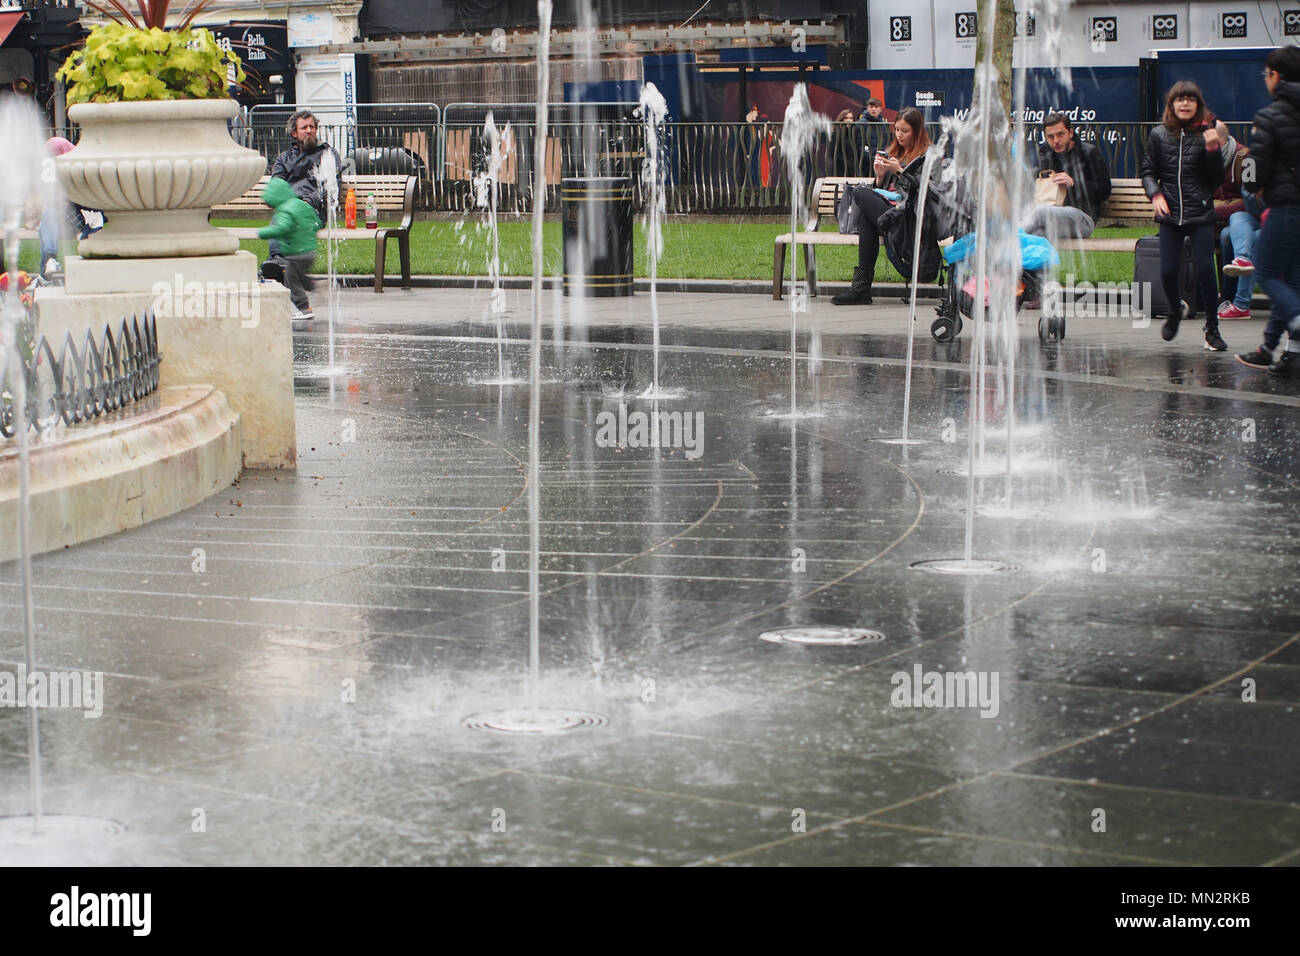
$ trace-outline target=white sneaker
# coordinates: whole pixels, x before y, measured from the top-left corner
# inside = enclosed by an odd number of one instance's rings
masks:
[[[298,310],[296,307],[291,317],[293,320],[308,321],[314,320],[314,313],[309,309],[306,311]]]
[[[50,275],[59,272],[59,263],[57,257],[51,257],[46,262],[41,273],[44,275]]]

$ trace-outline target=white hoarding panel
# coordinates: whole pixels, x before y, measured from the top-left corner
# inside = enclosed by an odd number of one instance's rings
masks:
[[[875,0],[870,4],[869,19],[869,60],[871,69],[931,69],[936,67],[934,56],[934,41],[929,4],[920,4],[906,0]]]
[[[977,3],[973,0],[933,0],[932,6],[934,13],[934,57],[936,65],[945,68],[974,68],[978,32]]]
[[[1268,34],[1273,32],[1267,20],[1270,14],[1276,19],[1277,4],[1267,4],[1264,9],[1268,12],[1261,14],[1261,4],[1227,0],[1221,2],[1192,4],[1190,33],[1188,46],[1193,48],[1269,46],[1275,44]]]

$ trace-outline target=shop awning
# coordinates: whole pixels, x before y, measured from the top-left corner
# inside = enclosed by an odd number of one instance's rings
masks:
[[[25,14],[23,11],[11,12],[0,13],[0,45],[4,45],[3,44],[17,24]]]

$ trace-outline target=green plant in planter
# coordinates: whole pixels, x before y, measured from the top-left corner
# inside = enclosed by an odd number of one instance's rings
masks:
[[[140,20],[133,16],[116,0],[109,0],[122,17],[90,1],[88,5],[103,12],[114,21],[91,30],[83,48],[73,53],[56,75],[68,85],[67,103],[226,98],[230,82],[241,83],[246,77],[237,54],[221,47],[212,33],[205,28],[191,28],[192,19],[208,5],[202,2],[189,12],[176,30],[164,30],[169,0],[140,1]]]

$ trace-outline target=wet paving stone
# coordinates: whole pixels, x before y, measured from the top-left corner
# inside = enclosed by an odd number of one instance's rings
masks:
[[[47,670],[105,672],[102,718],[60,709],[41,719],[48,808],[115,819],[126,831],[77,860],[115,865],[1296,865],[1300,860],[1300,650],[1299,389],[1176,341],[1098,323],[1045,350],[1022,321],[1012,470],[974,482],[973,554],[1017,565],[1015,573],[954,578],[912,570],[913,562],[964,555],[968,462],[968,335],[947,346],[919,340],[910,429],[929,443],[903,449],[874,441],[899,431],[907,309],[838,310],[816,299],[807,318],[822,327],[823,372],[797,371],[802,419],[788,421],[788,311],[745,295],[668,295],[660,377],[680,398],[646,402],[651,334],[638,301],[590,301],[586,338],[544,348],[541,428],[540,705],[598,713],[605,724],[560,736],[497,736],[464,727],[470,715],[528,706],[528,389],[476,384],[496,371],[496,350],[479,320],[485,292],[391,290],[378,316],[371,292],[344,292],[338,343],[348,373],[331,382],[317,374],[327,347],[320,329],[295,339],[298,472],[249,474],[200,505],[141,528],[34,558],[38,661]],[[700,447],[613,447],[596,439],[604,421],[630,411],[702,414]],[[0,815],[27,812],[26,710],[0,706]],[[810,625],[877,628],[885,640],[851,647],[780,646],[758,640],[763,630]],[[0,673],[23,662],[18,564],[0,565]],[[1001,384],[984,394],[987,458],[1006,461]],[[526,301],[511,294],[510,337],[526,335]],[[515,340],[505,349],[518,368],[527,354]]]

